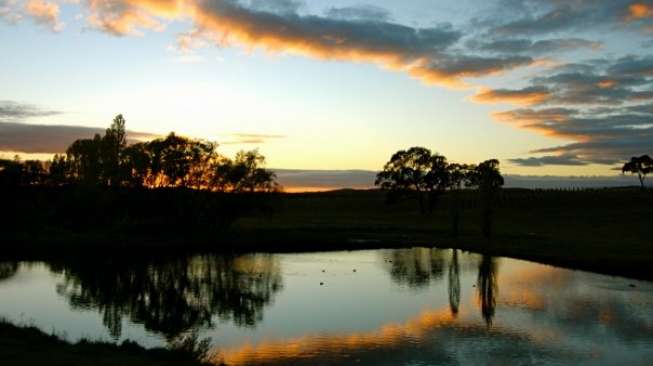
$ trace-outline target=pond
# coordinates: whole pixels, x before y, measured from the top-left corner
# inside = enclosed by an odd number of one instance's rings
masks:
[[[118,342],[129,339],[147,347],[164,346],[185,338],[211,339],[211,361],[231,365],[423,365],[542,364],[643,365],[653,360],[653,283],[559,268],[524,261],[430,248],[296,254],[205,255],[171,258],[110,260],[101,258],[37,262],[0,262],[0,316],[18,324],[29,324],[72,341],[85,338]]]

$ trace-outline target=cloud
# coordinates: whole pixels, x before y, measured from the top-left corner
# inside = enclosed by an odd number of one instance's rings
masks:
[[[568,31],[584,31],[594,28],[612,28],[619,27],[627,29],[646,30],[651,24],[652,17],[650,15],[651,1],[617,0],[604,1],[586,0],[563,1],[559,0],[521,0],[513,3],[520,3],[522,9],[529,9],[525,11],[522,10],[519,17],[496,25],[488,31],[488,34],[511,36],[538,35]]]
[[[22,15],[17,8],[17,4],[16,0],[0,0],[0,20],[4,20],[6,22],[10,24],[14,24],[18,22],[22,19]]]
[[[341,7],[339,8],[333,7],[327,10],[326,15],[331,18],[337,19],[354,20],[379,21],[384,22],[389,21],[391,17],[389,12],[387,10],[377,6],[371,5],[355,5],[357,6]]]
[[[43,0],[28,0],[25,6],[25,9],[28,15],[32,17],[36,23],[44,25],[54,32],[58,32],[62,30],[64,25],[59,19],[59,15],[60,9],[58,4],[54,2],[50,2]]]
[[[520,54],[539,55],[567,51],[575,51],[579,49],[590,49],[597,50],[602,47],[602,43],[578,38],[564,38],[550,39],[534,41],[529,39],[520,38],[518,39],[503,39],[486,42],[475,40],[469,41],[466,43],[469,48],[475,50],[495,53],[510,54]]]
[[[143,30],[162,31],[165,29],[165,25],[160,18],[174,19],[182,14],[183,1],[165,0],[161,1],[153,0],[86,0],[86,4],[90,12],[86,20],[92,28],[108,33],[115,36],[121,36],[132,35],[139,36],[143,35]]]
[[[552,71],[550,75],[536,77],[531,80],[532,87],[542,87],[549,91],[549,96],[536,103],[531,104],[532,108],[524,108],[494,113],[494,117],[499,121],[510,124],[518,128],[530,130],[543,135],[570,141],[566,144],[533,150],[532,154],[549,154],[545,156],[522,159],[512,159],[513,163],[525,166],[600,164],[609,165],[621,162],[632,156],[653,152],[653,56],[628,56],[615,59],[599,59],[581,63],[564,65]]]
[[[479,103],[508,103],[522,105],[527,105],[540,104],[550,97],[550,93],[549,89],[545,87],[532,86],[526,88],[513,90],[507,89],[482,89],[470,99]]]
[[[630,76],[641,77],[653,76],[653,55],[649,55],[642,57],[631,55],[619,59],[607,69],[608,74],[613,74]]]
[[[538,166],[547,164],[558,165],[562,162],[577,165],[593,163],[610,165],[620,162],[632,156],[653,152],[653,105],[639,105],[616,108],[604,108],[592,110],[586,110],[562,108],[532,109],[521,109],[497,113],[493,114],[497,120],[514,125],[519,128],[531,130],[547,136],[575,141],[569,144],[533,150],[532,154],[555,153],[557,156],[547,156],[543,158],[527,159],[514,159],[513,161],[521,165]]]
[[[522,105],[545,106],[571,106],[587,108],[594,107],[594,112],[600,111],[596,106],[606,106],[610,107],[630,104],[631,112],[639,108],[647,108],[653,96],[653,56],[627,56],[615,60],[603,59],[593,60],[583,64],[578,63],[565,65],[552,69],[549,74],[531,78],[529,86],[519,89],[482,89],[470,99],[474,101],[484,103],[510,103]],[[518,110],[513,113],[500,113],[496,115],[502,119],[508,118],[514,120],[517,114],[523,114],[524,110]]]
[[[52,110],[46,110],[34,105],[18,103],[13,101],[0,100],[0,122],[17,122],[32,118],[54,116],[62,113],[63,112]]]
[[[557,155],[555,156],[548,156],[538,157],[522,158],[510,159],[509,161],[514,164],[521,166],[530,167],[539,167],[547,165],[556,165],[573,166],[577,166],[588,165],[589,162],[583,161],[576,156],[572,155]]]
[[[653,17],[653,5],[642,2],[637,2],[628,6],[628,13],[627,20],[631,21],[636,20],[644,19]]]
[[[71,143],[78,139],[91,138],[96,134],[104,134],[105,129],[79,126],[26,124],[22,123],[0,122],[0,151],[9,151],[27,153],[63,153]],[[128,131],[127,135],[130,140],[140,140],[153,138],[158,136],[152,134],[139,132]]]
[[[276,175],[279,183],[287,190],[293,191],[302,190],[327,190],[348,188],[361,189],[370,189],[374,187],[374,183],[377,172],[361,170],[303,170],[273,169]]]
[[[260,48],[270,52],[294,54],[325,60],[339,60],[377,64],[385,68],[404,72],[427,83],[451,86],[462,86],[464,78],[484,76],[531,64],[533,60],[529,56],[507,55],[490,57],[468,54],[464,50],[451,48],[462,38],[462,33],[448,24],[419,28],[408,26],[390,21],[389,12],[374,6],[359,6],[327,9],[325,16],[297,13],[302,3],[288,0],[264,1],[251,1],[247,4],[233,0],[200,1],[196,0],[166,0],[162,1],[144,0],[88,0],[90,12],[89,21],[94,28],[116,35],[140,34],[145,29],[163,30],[166,20],[190,19],[194,27],[193,31],[183,34],[178,41],[179,48],[186,49],[209,42],[222,46],[239,45],[248,48]]]
[[[303,6],[303,2],[292,0],[250,0],[250,7],[254,9],[262,11],[275,13],[280,14],[294,14]]]
[[[323,191],[348,188],[359,189],[373,189],[377,171],[361,170],[304,170],[272,169],[277,176],[279,182],[287,192],[316,191]],[[513,188],[558,188],[581,187],[608,187],[623,186],[632,184],[632,178],[620,176],[577,176],[573,177],[564,176],[505,175],[506,187]],[[514,164],[525,166],[539,167],[555,163],[560,164],[565,162],[563,157],[554,156],[538,158],[524,159],[524,163],[520,165],[522,159],[510,160]],[[561,165],[574,165],[579,166],[587,163],[575,161],[573,156],[568,156],[568,164]]]
[[[219,144],[226,145],[251,144],[262,144],[274,139],[282,139],[287,137],[285,135],[269,134],[242,133],[236,133],[231,135],[234,139],[221,142]]]

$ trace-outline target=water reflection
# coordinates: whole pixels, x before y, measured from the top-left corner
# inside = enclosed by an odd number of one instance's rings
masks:
[[[260,254],[240,257],[226,256],[203,256],[156,262],[129,261],[125,262],[103,261],[99,262],[49,263],[53,272],[63,274],[63,281],[58,285],[57,292],[67,298],[73,309],[92,309],[101,313],[103,322],[114,338],[119,338],[122,331],[122,319],[126,316],[132,323],[143,324],[148,331],[161,334],[170,340],[195,328],[213,326],[212,317],[216,315],[223,319],[229,319],[241,326],[253,326],[263,318],[263,308],[272,301],[273,297],[283,287],[278,262],[273,255]]]
[[[405,284],[413,288],[422,288],[427,286],[433,281],[437,281],[443,277],[445,265],[445,251],[432,248],[413,248],[404,250],[392,250],[384,251],[384,259],[385,267],[394,281],[400,284]]]
[[[35,295],[57,297],[43,308],[47,318],[64,318],[56,328],[45,322],[41,329],[66,332],[67,322],[83,310],[112,335],[123,339],[141,331],[159,336],[156,342],[175,343],[190,335],[214,340],[212,362],[233,365],[337,365],[350,364],[375,365],[592,364],[640,364],[653,356],[653,284],[566,270],[515,260],[470,254],[462,251],[415,248],[402,250],[276,255],[261,254],[241,256],[209,255],[162,260],[88,261],[63,261],[37,264],[0,262],[0,317],[16,303],[13,319],[31,316],[29,306]],[[88,324],[80,321],[83,335],[94,336]],[[29,291],[31,285],[34,292],[17,300],[21,291]],[[58,302],[66,309],[55,308]],[[49,275],[51,282],[42,282]],[[57,292],[50,291],[56,283]]]
[[[496,297],[498,293],[497,270],[497,264],[494,258],[490,256],[483,255],[479,263],[477,282],[477,297],[483,318],[489,328],[492,324],[496,307]]]
[[[17,262],[0,262],[0,281],[11,278],[15,275],[17,271],[19,266]]]
[[[423,313],[401,324],[387,324],[374,331],[363,333],[313,335],[281,341],[263,342],[253,347],[249,344],[229,349],[219,350],[210,361],[218,365],[240,366],[249,365],[343,365],[356,364],[373,366],[384,365],[442,365],[459,364],[461,360],[467,359],[468,364],[504,364],[515,359],[525,359],[530,357],[542,359],[563,355],[562,359],[569,361],[573,360],[575,356],[560,350],[559,346],[554,344],[538,344],[526,333],[508,329],[495,330],[489,333],[486,327],[472,321],[455,321],[448,308]],[[465,347],[476,345],[467,355],[460,355],[457,351],[461,346]],[[491,348],[493,354],[492,363],[488,359],[484,359]]]
[[[448,278],[448,290],[450,310],[453,317],[455,318],[459,312],[460,300],[460,267],[458,257],[458,250],[452,250],[452,255],[451,260],[449,265]]]

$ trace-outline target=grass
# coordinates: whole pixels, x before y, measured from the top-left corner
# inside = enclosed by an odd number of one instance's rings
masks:
[[[64,366],[86,365],[109,366],[197,366],[204,365],[190,354],[180,351],[161,348],[151,349],[146,349],[132,342],[124,342],[120,345],[84,340],[74,343],[68,342],[54,335],[49,335],[34,327],[14,325],[4,320],[0,320],[0,358],[2,366],[11,366],[15,365],[26,366]]]
[[[201,226],[191,228],[185,225],[144,226],[132,225],[129,208],[117,212],[126,212],[119,222],[84,229],[85,225],[68,227],[56,224],[58,215],[43,218],[39,225],[23,225],[26,229],[7,228],[5,235],[11,239],[2,244],[5,255],[17,255],[27,259],[38,259],[42,256],[89,252],[104,250],[110,255],[175,251],[316,251],[336,249],[358,249],[404,247],[418,245],[456,248],[496,255],[508,256],[575,268],[652,280],[653,274],[649,269],[653,262],[653,190],[642,191],[632,188],[570,191],[505,189],[496,207],[494,235],[490,241],[482,237],[480,227],[480,216],[476,191],[466,191],[461,194],[462,210],[459,236],[454,238],[450,229],[450,196],[444,195],[431,215],[420,215],[416,201],[408,201],[386,206],[383,192],[346,190],[322,193],[280,194],[271,201],[272,211],[264,214],[246,216],[236,221],[229,233],[204,233]],[[49,201],[40,199],[25,206],[49,207]],[[193,217],[192,210],[182,215],[186,220]],[[119,229],[126,225],[132,229],[125,231]],[[147,218],[147,210],[138,217]]]
[[[649,268],[653,263],[653,191],[641,191],[637,189],[618,189],[567,191],[504,190],[496,209],[495,220],[495,234],[490,241],[482,237],[480,227],[480,214],[475,192],[463,192],[462,200],[461,232],[457,238],[452,237],[448,195],[442,198],[433,214],[424,216],[419,214],[416,202],[410,201],[391,206],[385,205],[382,191],[341,191],[326,193],[290,195],[284,198],[284,208],[275,216],[241,219],[236,227],[238,241],[253,246],[286,247],[299,250],[317,250],[330,247],[349,249],[363,247],[426,245],[455,248],[532,260],[574,268],[647,279],[653,279],[653,275]]]

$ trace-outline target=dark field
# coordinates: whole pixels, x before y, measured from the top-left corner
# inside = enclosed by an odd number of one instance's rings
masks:
[[[326,193],[286,195],[283,200],[283,208],[278,214],[268,217],[241,219],[236,226],[240,240],[251,243],[264,242],[295,243],[295,249],[309,250],[347,243],[348,248],[402,245],[432,245],[440,247],[452,247],[490,254],[535,260],[547,263],[600,272],[645,278],[651,278],[650,266],[653,262],[653,226],[650,220],[653,209],[653,191],[641,191],[637,189],[615,189],[571,191],[505,189],[502,194],[495,213],[495,235],[489,240],[482,237],[480,227],[481,219],[475,192],[462,192],[461,232],[457,239],[451,236],[450,197],[445,195],[438,203],[435,212],[430,215],[420,215],[413,200],[390,206],[385,204],[383,193],[376,191],[341,191]]]
[[[29,188],[19,194],[13,193],[6,202],[21,202],[7,211],[15,214],[3,220],[3,250],[6,254],[30,258],[63,253],[104,250],[113,255],[166,249],[170,251],[315,251],[335,249],[358,249],[423,245],[458,248],[483,253],[527,259],[574,268],[648,279],[653,278],[648,267],[653,263],[653,226],[650,221],[653,211],[653,191],[627,188],[615,189],[571,191],[506,189],[502,191],[494,216],[494,236],[489,240],[482,237],[480,227],[481,217],[476,191],[465,191],[460,194],[460,233],[456,239],[451,234],[450,195],[441,196],[432,215],[421,215],[414,200],[388,206],[381,191],[340,191],[304,194],[282,194],[255,198],[243,196],[237,199],[204,192],[172,191],[104,192],[92,193],[45,191]]]

